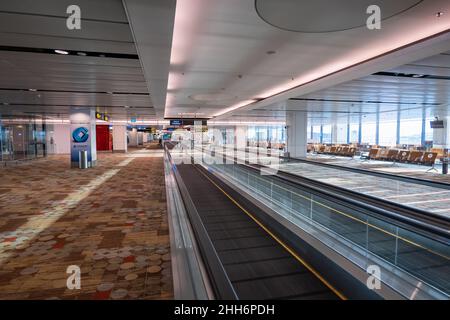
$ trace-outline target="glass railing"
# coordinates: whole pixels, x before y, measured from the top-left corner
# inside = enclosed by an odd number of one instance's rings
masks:
[[[353,203],[349,204],[326,196],[280,179],[273,175],[265,175],[255,169],[245,165],[234,163],[224,164],[222,154],[205,152],[202,157],[204,165],[220,174],[233,184],[246,192],[270,208],[280,216],[301,228],[313,226],[322,232],[314,233],[318,240],[322,240],[320,235],[324,233],[333,237],[334,241],[344,244],[350,251],[339,252],[346,257],[352,249],[366,257],[366,261],[372,259],[402,278],[401,285],[394,283],[386,283],[407,298],[412,299],[429,298],[448,299],[450,294],[450,239],[441,236],[435,237],[414,227],[409,228],[403,223],[397,223],[365,208],[359,208]]]
[[[206,300],[211,298],[208,287],[209,287],[203,269],[201,256],[197,248],[194,235],[191,228],[188,215],[175,176],[174,167],[169,153],[165,152],[164,157],[165,177],[165,181],[169,222],[171,247],[174,290],[175,299],[184,299]]]

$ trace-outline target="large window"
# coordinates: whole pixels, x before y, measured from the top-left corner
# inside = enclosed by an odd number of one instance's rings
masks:
[[[413,111],[402,111],[400,119],[400,144],[413,145],[421,145],[422,121],[422,110],[415,110]]]
[[[349,142],[352,143],[359,143],[359,120],[360,122],[359,114],[354,114],[356,115],[350,115],[349,118]]]
[[[397,130],[397,111],[392,112],[388,112],[380,113],[379,122],[379,145],[389,147],[396,146]]]
[[[348,129],[347,122],[343,123],[340,123],[336,125],[336,135],[337,133],[336,139],[336,143],[340,144],[344,144],[347,143],[347,131]]]
[[[351,123],[350,126],[350,132],[349,137],[350,141],[348,142],[353,143],[359,143],[359,124],[357,123]]]
[[[428,109],[425,114],[426,119],[425,120],[425,141],[433,141],[433,129],[431,128],[430,121],[436,120],[434,118],[434,114]]]
[[[368,144],[372,145],[376,144],[376,115],[374,114],[370,114],[363,116],[362,121],[361,143],[364,144]]]
[[[284,142],[283,131],[283,126],[271,126],[273,127],[269,127],[270,138],[269,136],[270,141],[276,143],[280,143]]]
[[[265,127],[256,127],[256,132],[257,140],[258,142],[262,142],[267,141],[267,137],[268,132],[267,127],[263,126]]]
[[[320,126],[313,126],[313,139],[312,139],[314,143],[320,143]]]
[[[256,128],[253,126],[249,126],[248,129],[247,134],[249,142],[250,141],[256,141]]]
[[[332,143],[332,126],[330,125],[323,125],[322,129],[322,142],[325,143]]]

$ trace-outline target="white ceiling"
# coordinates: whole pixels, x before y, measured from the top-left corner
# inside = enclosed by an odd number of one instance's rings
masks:
[[[348,116],[357,118],[360,114],[367,115],[379,113],[388,115],[399,110],[411,117],[420,117],[424,109],[428,116],[450,114],[450,51],[384,71],[391,73],[446,77],[442,79],[420,78],[400,76],[372,75],[340,84],[335,86],[291,99],[288,103],[280,103],[257,109],[237,112],[227,119],[235,121],[285,121],[286,111],[297,111],[304,112],[311,119],[313,124],[325,124],[340,118],[347,119]]]
[[[95,106],[99,111],[108,113],[112,119],[125,120],[135,117],[144,120],[154,119],[155,115],[128,21],[121,0],[76,0],[81,9],[81,30],[69,30],[66,26],[66,8],[74,1],[64,0],[20,0],[20,1],[0,1],[0,100],[0,114],[7,115],[41,114],[56,118],[66,118],[72,106]],[[36,48],[41,49],[60,49],[95,53],[96,56],[62,55],[36,52]],[[22,47],[21,51],[6,51],[4,47]],[[36,92],[27,91],[36,88]],[[105,53],[106,57],[98,56]]]
[[[450,2],[445,0],[427,0],[404,12],[382,22],[382,29],[377,31],[368,30],[365,26],[340,32],[310,33],[292,32],[278,29],[265,22],[258,16],[254,7],[255,0],[178,0],[177,5],[169,80],[169,88],[165,116],[176,116],[183,113],[197,113],[201,116],[210,117],[249,103],[253,99],[265,99],[278,92],[314,79],[318,77],[353,64],[446,29],[450,28],[450,18],[436,18],[435,13],[440,10],[450,14]],[[209,95],[209,101],[197,101],[191,97],[198,95]],[[182,16],[186,13],[197,18],[190,21]],[[342,12],[346,12],[347,1],[341,5]],[[187,2],[196,4],[189,7],[182,4]],[[255,107],[261,107],[261,103],[255,103]],[[275,50],[275,55],[266,53]],[[284,95],[284,100],[290,96]],[[309,2],[303,1],[306,6]]]
[[[53,117],[66,117],[72,106],[96,106],[100,111],[109,113],[114,120],[129,120],[132,116],[144,120],[161,119],[165,117],[211,117],[219,115],[216,120],[232,120],[251,116],[253,120],[268,119],[281,119],[280,111],[271,111],[289,98],[300,97],[310,99],[324,96],[354,100],[379,97],[385,99],[448,101],[448,88],[441,80],[421,79],[426,94],[420,94],[415,79],[369,76],[373,72],[385,70],[450,49],[450,2],[446,0],[424,0],[412,8],[383,21],[381,30],[369,31],[365,26],[339,32],[305,33],[281,30],[263,21],[256,12],[254,0],[78,0],[77,5],[81,6],[82,30],[70,30],[66,28],[66,7],[74,2],[67,0],[6,0],[0,2],[0,113],[16,115],[42,112]],[[348,105],[344,102],[325,103],[318,101],[289,101],[289,107],[312,110],[348,112]],[[440,65],[449,62],[444,55],[434,57],[435,61],[428,61],[402,67],[413,72],[440,75],[448,71]],[[444,30],[448,33],[360,64],[354,64]],[[62,49],[78,52],[95,52],[97,56],[60,55],[36,52],[25,48]],[[341,7],[344,20],[353,0],[342,1]],[[314,7],[309,1],[293,1],[309,11]],[[364,112],[372,110],[374,104],[360,104],[357,108]],[[408,6],[419,1],[407,0],[397,7]],[[24,48],[18,51],[5,50],[6,46]],[[440,19],[434,16],[439,10],[445,13]],[[101,52],[115,57],[98,57]],[[332,72],[331,76],[317,78]],[[34,93],[27,89],[38,89]]]

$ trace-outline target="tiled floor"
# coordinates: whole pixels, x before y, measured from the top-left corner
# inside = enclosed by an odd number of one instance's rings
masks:
[[[168,227],[167,223],[163,163],[160,150],[136,150],[126,154],[99,153],[98,166],[87,170],[69,169],[69,156],[52,156],[46,159],[0,169],[0,299],[165,299],[173,297]],[[69,276],[65,271],[70,264],[81,268],[81,289],[68,290],[66,282]]]

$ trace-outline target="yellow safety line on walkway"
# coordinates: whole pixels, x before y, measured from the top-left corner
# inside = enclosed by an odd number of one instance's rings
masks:
[[[238,207],[245,213],[254,221],[276,241],[287,251],[298,261],[312,273],[326,286],[337,296],[342,300],[348,300],[345,296],[336,289],[326,280],[314,269],[295,252],[287,245],[275,235],[260,222],[254,215],[249,212],[244,208],[232,197],[219,186],[212,180],[200,170],[194,166],[202,175],[206,178],[226,196]]]

